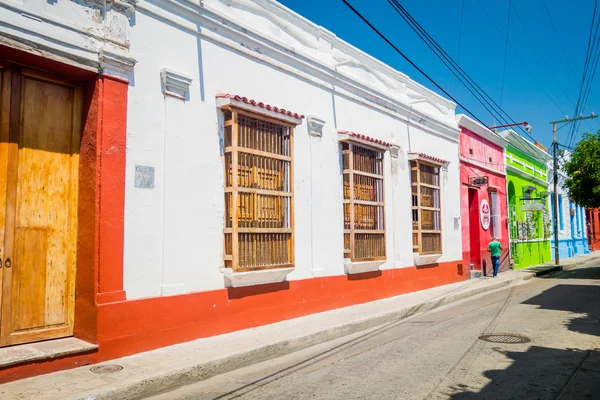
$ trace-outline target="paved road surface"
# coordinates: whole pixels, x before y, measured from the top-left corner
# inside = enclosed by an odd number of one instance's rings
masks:
[[[596,262],[571,271],[565,271],[438,309],[416,317],[389,324],[332,341],[156,396],[151,400],[182,399],[357,399],[557,399],[600,399],[600,353],[596,348],[600,343],[600,264]],[[532,341],[524,344],[488,343],[477,338],[484,333],[512,333],[525,336]]]

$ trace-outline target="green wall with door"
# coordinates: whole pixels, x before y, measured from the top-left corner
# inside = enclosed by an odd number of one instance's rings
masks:
[[[511,259],[515,269],[523,268],[551,261],[551,221],[548,209],[547,193],[547,169],[543,153],[534,149],[528,149],[528,145],[535,146],[521,138],[514,138],[511,142],[511,135],[507,138],[510,144],[506,147],[507,189]],[[523,208],[538,210],[536,211],[527,211]]]

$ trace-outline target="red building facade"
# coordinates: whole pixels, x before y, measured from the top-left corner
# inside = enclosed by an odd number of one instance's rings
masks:
[[[587,233],[588,243],[590,251],[596,251],[600,250],[600,208],[596,208],[594,209],[586,209],[586,213]]]
[[[499,240],[503,248],[500,267],[500,272],[510,267],[506,182],[504,151],[507,142],[497,134],[465,115],[461,114],[456,117],[461,129],[460,138],[461,214],[463,259],[466,267],[470,268],[472,277],[492,274],[492,266],[487,247],[488,243],[495,237]]]

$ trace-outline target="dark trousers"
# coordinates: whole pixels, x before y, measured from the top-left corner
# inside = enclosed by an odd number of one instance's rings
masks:
[[[494,277],[497,276],[499,268],[500,262],[500,257],[498,256],[491,256],[491,260],[493,268],[493,275]]]

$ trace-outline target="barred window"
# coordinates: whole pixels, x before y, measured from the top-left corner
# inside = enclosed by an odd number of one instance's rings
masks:
[[[289,267],[294,265],[293,224],[293,126],[280,121],[232,108],[224,110],[225,124],[224,136],[225,198],[226,225],[224,233],[225,249],[224,255],[225,267],[231,268],[236,272],[240,272],[264,269]]]
[[[365,147],[352,143],[342,143],[343,164],[344,220],[344,258],[349,258],[353,261],[385,260],[384,200],[383,193],[383,152]]]
[[[440,180],[440,167],[420,161],[410,161],[411,169],[412,207],[413,247],[413,252],[417,252],[421,254],[437,254],[441,253],[441,203]]]

